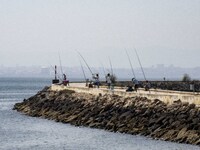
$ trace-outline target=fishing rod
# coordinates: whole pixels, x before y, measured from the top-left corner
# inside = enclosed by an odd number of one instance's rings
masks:
[[[111,72],[113,76],[113,71],[112,64],[109,56],[109,61],[111,69]]]
[[[59,59],[60,67],[62,75],[63,75],[62,65],[61,62],[60,53],[58,53],[59,55]]]
[[[104,76],[106,76],[106,73],[104,67],[103,68]]]
[[[133,69],[133,67],[129,56],[127,51],[126,49],[126,53],[131,67],[134,78],[136,78],[135,73]]]
[[[135,50],[136,55],[138,60],[143,74],[143,75],[146,82],[146,78],[142,65],[137,52],[136,48],[134,48]]]
[[[105,79],[106,81],[106,75],[107,77],[104,66],[100,61],[101,65],[101,67],[102,67]],[[108,72],[109,72],[109,71],[108,70]]]
[[[81,53],[77,51],[77,52],[83,60],[85,63],[91,74],[93,75],[93,73],[89,66],[84,58],[81,54]]]
[[[79,60],[81,67],[85,80],[86,82],[87,80],[83,66],[80,60]]]
[[[103,70],[104,75],[106,76],[106,74],[105,69],[103,64],[101,62],[101,66]]]
[[[108,69],[105,70],[109,73],[111,71]]]

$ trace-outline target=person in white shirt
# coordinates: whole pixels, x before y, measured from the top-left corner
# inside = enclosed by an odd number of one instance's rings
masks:
[[[93,74],[93,78],[95,81],[94,85],[98,88],[99,88],[100,82],[99,78],[99,74],[95,74],[94,76]]]
[[[112,81],[111,83],[111,77],[109,73],[108,73],[106,77],[106,82],[109,90],[110,88],[111,90],[111,85]]]

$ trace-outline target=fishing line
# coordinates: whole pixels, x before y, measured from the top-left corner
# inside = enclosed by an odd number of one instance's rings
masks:
[[[111,69],[111,72],[113,76],[113,71],[112,64],[109,56],[109,61]]]
[[[143,75],[146,82],[146,78],[142,65],[137,52],[136,48],[134,48],[135,50],[136,55],[138,60],[143,74]]]
[[[126,53],[131,67],[134,78],[136,78],[135,73],[133,69],[133,67],[129,56],[127,51],[126,49]]]
[[[84,58],[81,54],[81,53],[77,51],[77,52],[83,60],[85,63],[91,74],[93,75],[93,73],[89,66]]]
[[[63,76],[62,64],[61,63],[60,53],[58,51],[59,56],[59,60],[61,72]]]
[[[86,82],[87,80],[83,66],[80,60],[79,60],[81,67],[85,80]]]

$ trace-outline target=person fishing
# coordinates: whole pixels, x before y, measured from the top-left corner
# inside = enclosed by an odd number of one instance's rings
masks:
[[[151,87],[151,85],[149,81],[147,79],[146,82],[144,86],[145,90],[145,91],[149,91]]]
[[[97,73],[98,74],[93,74],[93,79],[95,80],[94,84],[98,89],[100,85],[99,74]]]
[[[63,74],[63,85],[67,86],[68,85],[69,87],[69,80],[67,80],[66,74]]]
[[[106,82],[109,90],[110,88],[111,90],[111,84],[112,84],[111,80],[111,76],[109,72],[106,77]]]
[[[139,83],[137,79],[136,78],[132,78],[132,81],[134,85],[134,90],[137,92],[139,85]]]

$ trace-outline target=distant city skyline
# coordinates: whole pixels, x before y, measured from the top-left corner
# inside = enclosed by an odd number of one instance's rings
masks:
[[[184,74],[188,74],[191,78],[193,80],[197,79],[200,80],[200,67],[190,68],[185,68],[173,66],[165,66],[162,64],[158,64],[157,66],[147,67],[143,68],[144,70],[145,75],[148,80],[161,80],[165,77],[166,80],[181,80]],[[50,78],[52,79],[56,76],[54,74],[54,70],[53,66],[44,67],[42,66],[35,66],[31,67],[23,66],[9,67],[3,66],[5,67],[0,67],[0,77],[35,77]],[[65,73],[70,80],[77,79],[85,80],[84,79],[84,77],[83,72],[80,66],[74,67],[70,67],[62,66],[62,72],[60,66],[57,66],[57,77],[62,78],[62,73]],[[131,69],[119,68],[113,68],[113,71],[119,80],[123,79],[130,80],[132,79],[133,75]],[[105,80],[105,76],[107,73],[111,73],[111,68],[104,68],[100,67],[96,68],[92,67],[89,69],[91,69],[93,73],[99,73],[100,77],[101,80]],[[135,73],[135,77],[140,80],[144,80],[144,77],[141,68],[134,68]],[[87,78],[91,79],[92,76],[87,66],[83,67]]]
[[[9,66],[42,66],[59,65],[59,54],[63,66],[71,67],[80,66],[79,62],[80,58],[76,51],[80,52],[92,67],[104,66],[109,67],[109,56],[114,68],[124,68],[131,69],[124,49],[128,51],[134,68],[140,67],[133,48],[136,48],[140,57],[143,67],[150,67],[160,63],[166,66],[172,65],[185,68],[191,68],[200,66],[199,62],[200,50],[200,0],[194,0],[191,1],[187,0],[127,0],[125,1],[117,0],[102,1],[96,0],[10,0],[0,0],[0,65]]]

